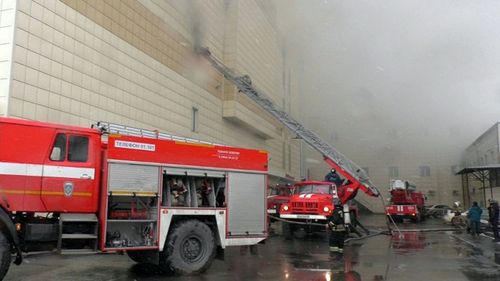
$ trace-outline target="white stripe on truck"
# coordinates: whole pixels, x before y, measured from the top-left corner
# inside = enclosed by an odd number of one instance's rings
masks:
[[[28,176],[35,176],[40,177],[43,175],[44,177],[67,178],[73,178],[78,179],[82,178],[95,179],[95,168],[82,168],[78,167],[58,166],[50,165],[30,164],[16,163],[4,162],[0,162],[0,175]]]

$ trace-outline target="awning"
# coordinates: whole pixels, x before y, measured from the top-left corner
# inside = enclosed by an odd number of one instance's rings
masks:
[[[494,164],[490,165],[486,165],[474,166],[466,167],[462,169],[456,173],[458,175],[471,173],[481,171],[489,170],[500,169],[500,164]]]

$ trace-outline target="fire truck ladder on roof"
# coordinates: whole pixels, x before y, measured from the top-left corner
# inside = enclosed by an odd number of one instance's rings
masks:
[[[202,144],[218,146],[226,146],[226,145],[204,141],[191,138],[182,137],[168,134],[160,132],[157,130],[152,130],[134,127],[111,123],[109,122],[100,121],[91,127],[101,129],[101,132],[109,134],[116,134],[130,136],[155,139],[168,140],[190,143]]]
[[[367,172],[345,156],[328,143],[320,138],[318,135],[311,131],[295,120],[285,112],[276,108],[271,100],[253,86],[249,75],[239,76],[211,54],[208,48],[198,48],[196,51],[210,62],[214,68],[224,76],[228,80],[235,84],[239,91],[243,93],[257,104],[287,127],[299,137],[301,138],[313,148],[322,153],[325,158],[332,161],[361,184],[361,189],[370,195],[375,196],[379,195],[378,190],[368,177]]]

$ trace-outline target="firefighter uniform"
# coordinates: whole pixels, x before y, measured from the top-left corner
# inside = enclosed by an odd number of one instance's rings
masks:
[[[339,199],[335,197],[334,202],[334,210],[332,214],[328,219],[328,225],[330,229],[329,245],[329,249],[330,253],[335,253],[342,254],[343,252],[344,242],[346,234],[346,231],[344,219],[344,214],[342,205]]]

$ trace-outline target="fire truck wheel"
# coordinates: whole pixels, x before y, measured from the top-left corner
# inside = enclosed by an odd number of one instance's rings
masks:
[[[148,253],[143,251],[127,251],[127,255],[128,255],[130,259],[137,263],[149,263],[153,262],[151,259],[151,255],[148,255]]]
[[[287,240],[289,240],[293,239],[293,225],[289,223],[283,221],[282,224],[282,233],[283,237]]]
[[[420,214],[417,214],[413,220],[416,224],[417,223],[421,222],[421,218]]]
[[[307,233],[305,229],[303,228],[298,228],[294,230],[293,234],[294,238],[299,239],[304,239],[307,235]]]
[[[164,261],[162,264],[166,270],[170,270],[183,275],[200,273],[208,269],[216,253],[216,248],[214,235],[209,226],[198,220],[186,220],[176,224],[169,235],[165,247],[164,252],[162,253]]]
[[[10,266],[11,261],[10,244],[10,243],[5,235],[1,231],[0,234],[0,280],[4,280],[3,279],[7,272]]]

